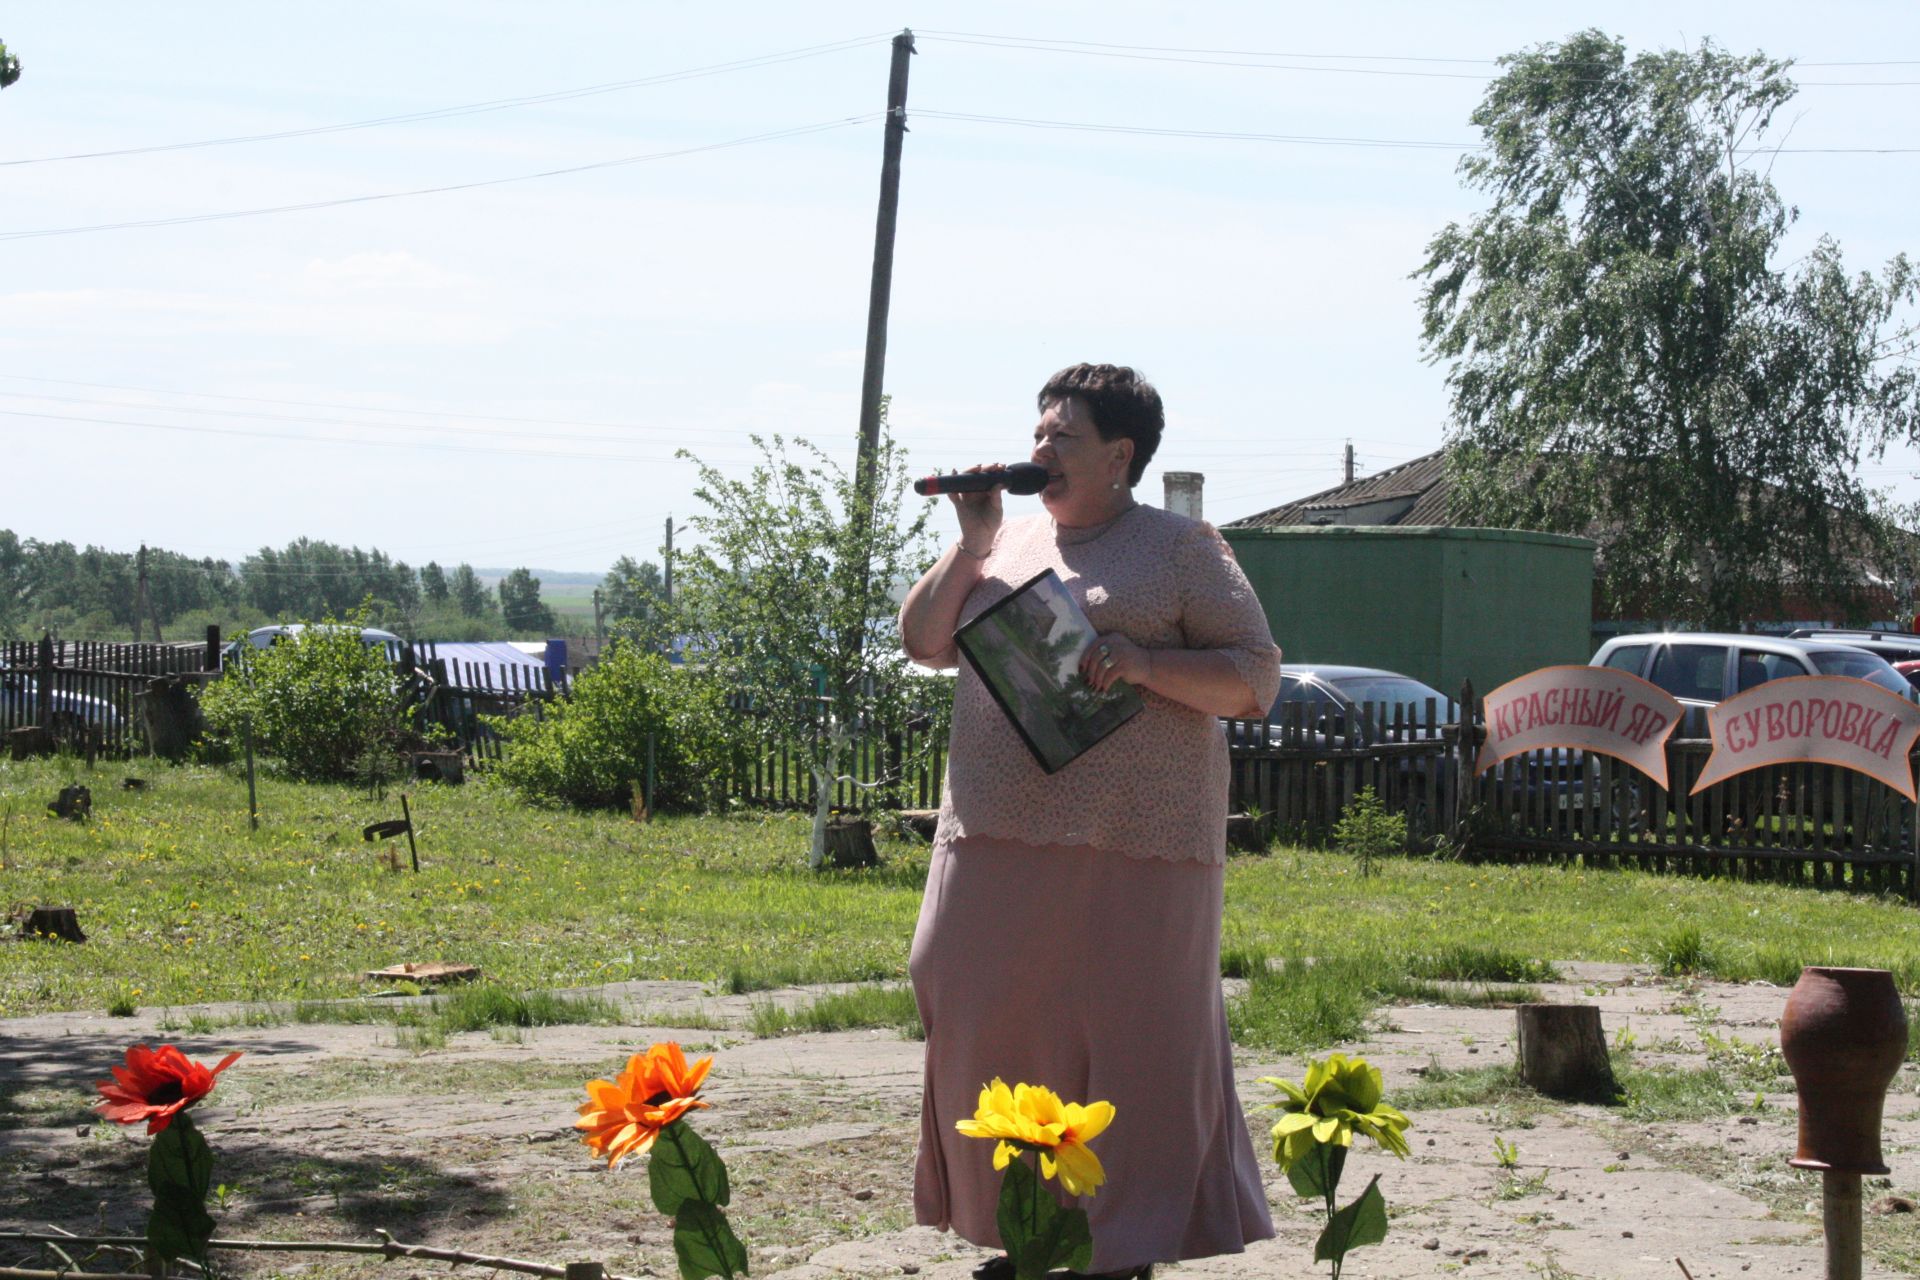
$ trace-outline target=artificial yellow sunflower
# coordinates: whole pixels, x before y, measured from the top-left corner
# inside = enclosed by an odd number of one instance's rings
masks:
[[[1057,1177],[1070,1195],[1093,1195],[1106,1178],[1099,1158],[1085,1144],[1109,1127],[1116,1109],[1105,1101],[1086,1104],[1066,1103],[1045,1086],[1018,1084],[1011,1089],[998,1077],[981,1090],[974,1118],[956,1122],[956,1128],[965,1136],[995,1140],[994,1169],[1002,1171],[1021,1149],[1038,1151],[1043,1178]]]
[[[1324,1061],[1312,1060],[1302,1086],[1276,1077],[1261,1077],[1262,1082],[1275,1086],[1286,1095],[1285,1100],[1270,1104],[1287,1112],[1272,1128],[1275,1159],[1284,1173],[1319,1145],[1350,1147],[1356,1130],[1397,1156],[1404,1157],[1409,1149],[1403,1134],[1410,1122],[1404,1114],[1383,1102],[1383,1074],[1363,1059],[1334,1052]]]

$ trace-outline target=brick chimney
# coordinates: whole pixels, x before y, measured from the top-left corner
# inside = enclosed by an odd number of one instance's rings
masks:
[[[1194,519],[1202,519],[1202,493],[1205,476],[1200,472],[1169,471],[1163,473],[1163,479],[1165,496],[1164,508],[1172,512]]]

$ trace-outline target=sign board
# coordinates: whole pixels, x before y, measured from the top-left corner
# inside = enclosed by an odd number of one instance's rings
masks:
[[[1680,718],[1682,707],[1669,693],[1638,677],[1612,668],[1568,665],[1542,668],[1500,686],[1483,699],[1487,735],[1475,764],[1478,773],[1509,757],[1540,749],[1572,748],[1618,758],[1649,776],[1658,787],[1667,787],[1666,742]]]
[[[1745,771],[1772,765],[1810,763],[1834,765],[1868,774],[1913,801],[1916,797],[1908,756],[1920,732],[1920,707],[1866,680],[1843,676],[1801,676],[1771,680],[1739,694],[1708,710],[1713,750],[1692,790],[1692,794]]]

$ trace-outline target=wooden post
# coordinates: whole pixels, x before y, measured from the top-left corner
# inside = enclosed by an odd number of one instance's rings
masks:
[[[1825,1280],[1861,1280],[1863,1251],[1862,1232],[1862,1187],[1861,1174],[1827,1170],[1822,1173],[1822,1203],[1825,1240]]]
[[[1523,1081],[1543,1094],[1559,1098],[1582,1100],[1611,1100],[1618,1092],[1597,1006],[1536,1003],[1517,1005],[1518,1069]]]
[[[44,632],[37,653],[37,703],[38,725],[44,731],[50,731],[52,718],[54,659],[54,649],[50,632]]]
[[[209,672],[216,672],[221,669],[222,633],[219,625],[213,624],[206,627],[205,652],[202,669]]]
[[[256,831],[258,827],[254,748],[250,716],[243,720],[243,735],[247,772],[250,829]]]

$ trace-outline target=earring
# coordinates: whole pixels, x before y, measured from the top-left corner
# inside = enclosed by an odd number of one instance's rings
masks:
[[[1110,484],[1110,489],[1117,491],[1121,490],[1124,486],[1117,479]]]

